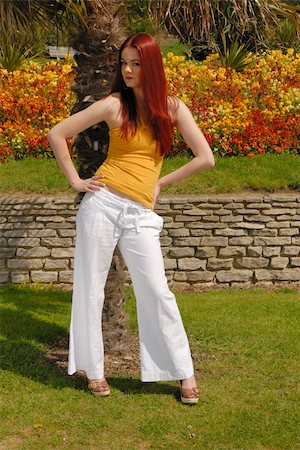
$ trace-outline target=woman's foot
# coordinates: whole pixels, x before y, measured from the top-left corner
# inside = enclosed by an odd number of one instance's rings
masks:
[[[101,378],[103,379],[93,379],[88,381],[88,388],[91,392],[92,394],[102,396],[106,396],[110,395],[110,388],[105,378]]]
[[[194,375],[191,377],[180,381],[181,385],[180,389],[181,399],[182,403],[187,404],[195,404],[199,401],[200,391],[197,386],[196,380]]]

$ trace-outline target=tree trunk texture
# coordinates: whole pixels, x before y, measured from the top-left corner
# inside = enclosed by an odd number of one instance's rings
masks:
[[[77,64],[75,82],[71,89],[77,94],[77,100],[72,111],[73,114],[84,109],[96,101],[106,96],[110,91],[117,64],[118,48],[123,37],[120,30],[120,2],[115,0],[95,0],[91,2],[86,2],[88,15],[85,19],[88,29],[83,29],[71,37],[71,45],[76,51],[74,58]],[[111,354],[117,354],[121,352],[126,332],[126,321],[124,311],[125,296],[124,285],[124,261],[118,249],[114,253],[105,289],[105,298],[103,312],[103,335],[105,351]],[[109,143],[108,126],[104,121],[77,135],[73,143],[76,149],[79,163],[79,177],[84,178],[90,178],[105,160]],[[80,202],[84,194],[78,194],[77,201]]]

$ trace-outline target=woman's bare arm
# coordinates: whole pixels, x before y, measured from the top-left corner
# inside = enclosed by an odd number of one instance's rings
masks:
[[[214,167],[214,157],[210,147],[206,139],[196,123],[189,109],[182,101],[178,100],[178,108],[176,114],[176,120],[175,124],[182,135],[184,140],[194,154],[194,158],[190,161],[178,169],[160,178],[156,186],[155,193],[152,206],[154,207],[158,197],[161,188],[166,185],[175,183],[188,177],[197,172]]]
[[[109,121],[116,102],[110,97],[106,98],[96,102],[84,110],[73,115],[54,126],[47,135],[47,138],[54,153],[56,159],[68,181],[71,187],[80,192],[93,192],[103,186],[105,185],[99,181],[101,177],[92,177],[92,179],[83,180],[79,177],[71,158],[68,149],[66,139],[73,136],[102,121]]]

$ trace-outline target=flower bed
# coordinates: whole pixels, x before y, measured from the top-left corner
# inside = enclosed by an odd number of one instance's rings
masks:
[[[299,131],[300,107],[300,54],[295,54],[291,48],[285,55],[281,51],[275,50],[260,56],[254,56],[251,64],[242,72],[237,72],[232,69],[223,67],[217,55],[211,55],[202,64],[186,61],[182,58],[169,53],[164,61],[171,93],[178,96],[187,103],[193,112],[195,118],[215,152],[221,156],[234,155],[246,155],[251,157],[256,154],[277,153],[284,151],[299,153],[300,147]],[[172,152],[185,151],[186,147],[180,136],[176,133],[176,145]]]
[[[73,81],[73,70],[69,59],[65,62],[55,62],[51,61],[43,65],[31,62],[20,70],[9,72],[0,69],[0,161],[4,162],[10,157],[20,159],[27,156],[31,156],[39,158],[53,156],[47,140],[45,136],[51,127],[61,120],[69,115],[75,98],[69,87]]]
[[[224,68],[216,55],[211,55],[202,63],[185,60],[183,56],[175,56],[170,52],[164,62],[170,93],[177,96],[187,103],[214,151],[221,156],[240,155],[252,156],[256,154],[288,152],[300,153],[299,131],[300,105],[300,54],[295,54],[292,49],[285,54],[277,50],[253,57],[252,63],[242,72]],[[32,63],[18,71],[11,73],[0,69],[0,161],[5,161],[10,157],[17,159],[27,156],[44,157],[53,156],[45,136],[48,130],[56,123],[69,115],[75,99],[70,89],[74,76],[71,63],[67,61],[49,62],[43,65]],[[187,149],[180,135],[176,133],[173,149],[170,150],[170,154],[186,153]]]

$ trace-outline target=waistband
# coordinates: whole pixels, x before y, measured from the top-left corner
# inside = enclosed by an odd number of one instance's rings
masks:
[[[105,186],[95,192],[95,194],[91,194],[102,200],[106,200],[110,202],[113,201],[113,202],[118,204],[118,205],[123,208],[126,204],[127,206],[128,207],[132,207],[137,209],[141,212],[145,212],[150,211],[152,210],[144,205],[129,198],[117,195],[117,194],[112,192]]]

